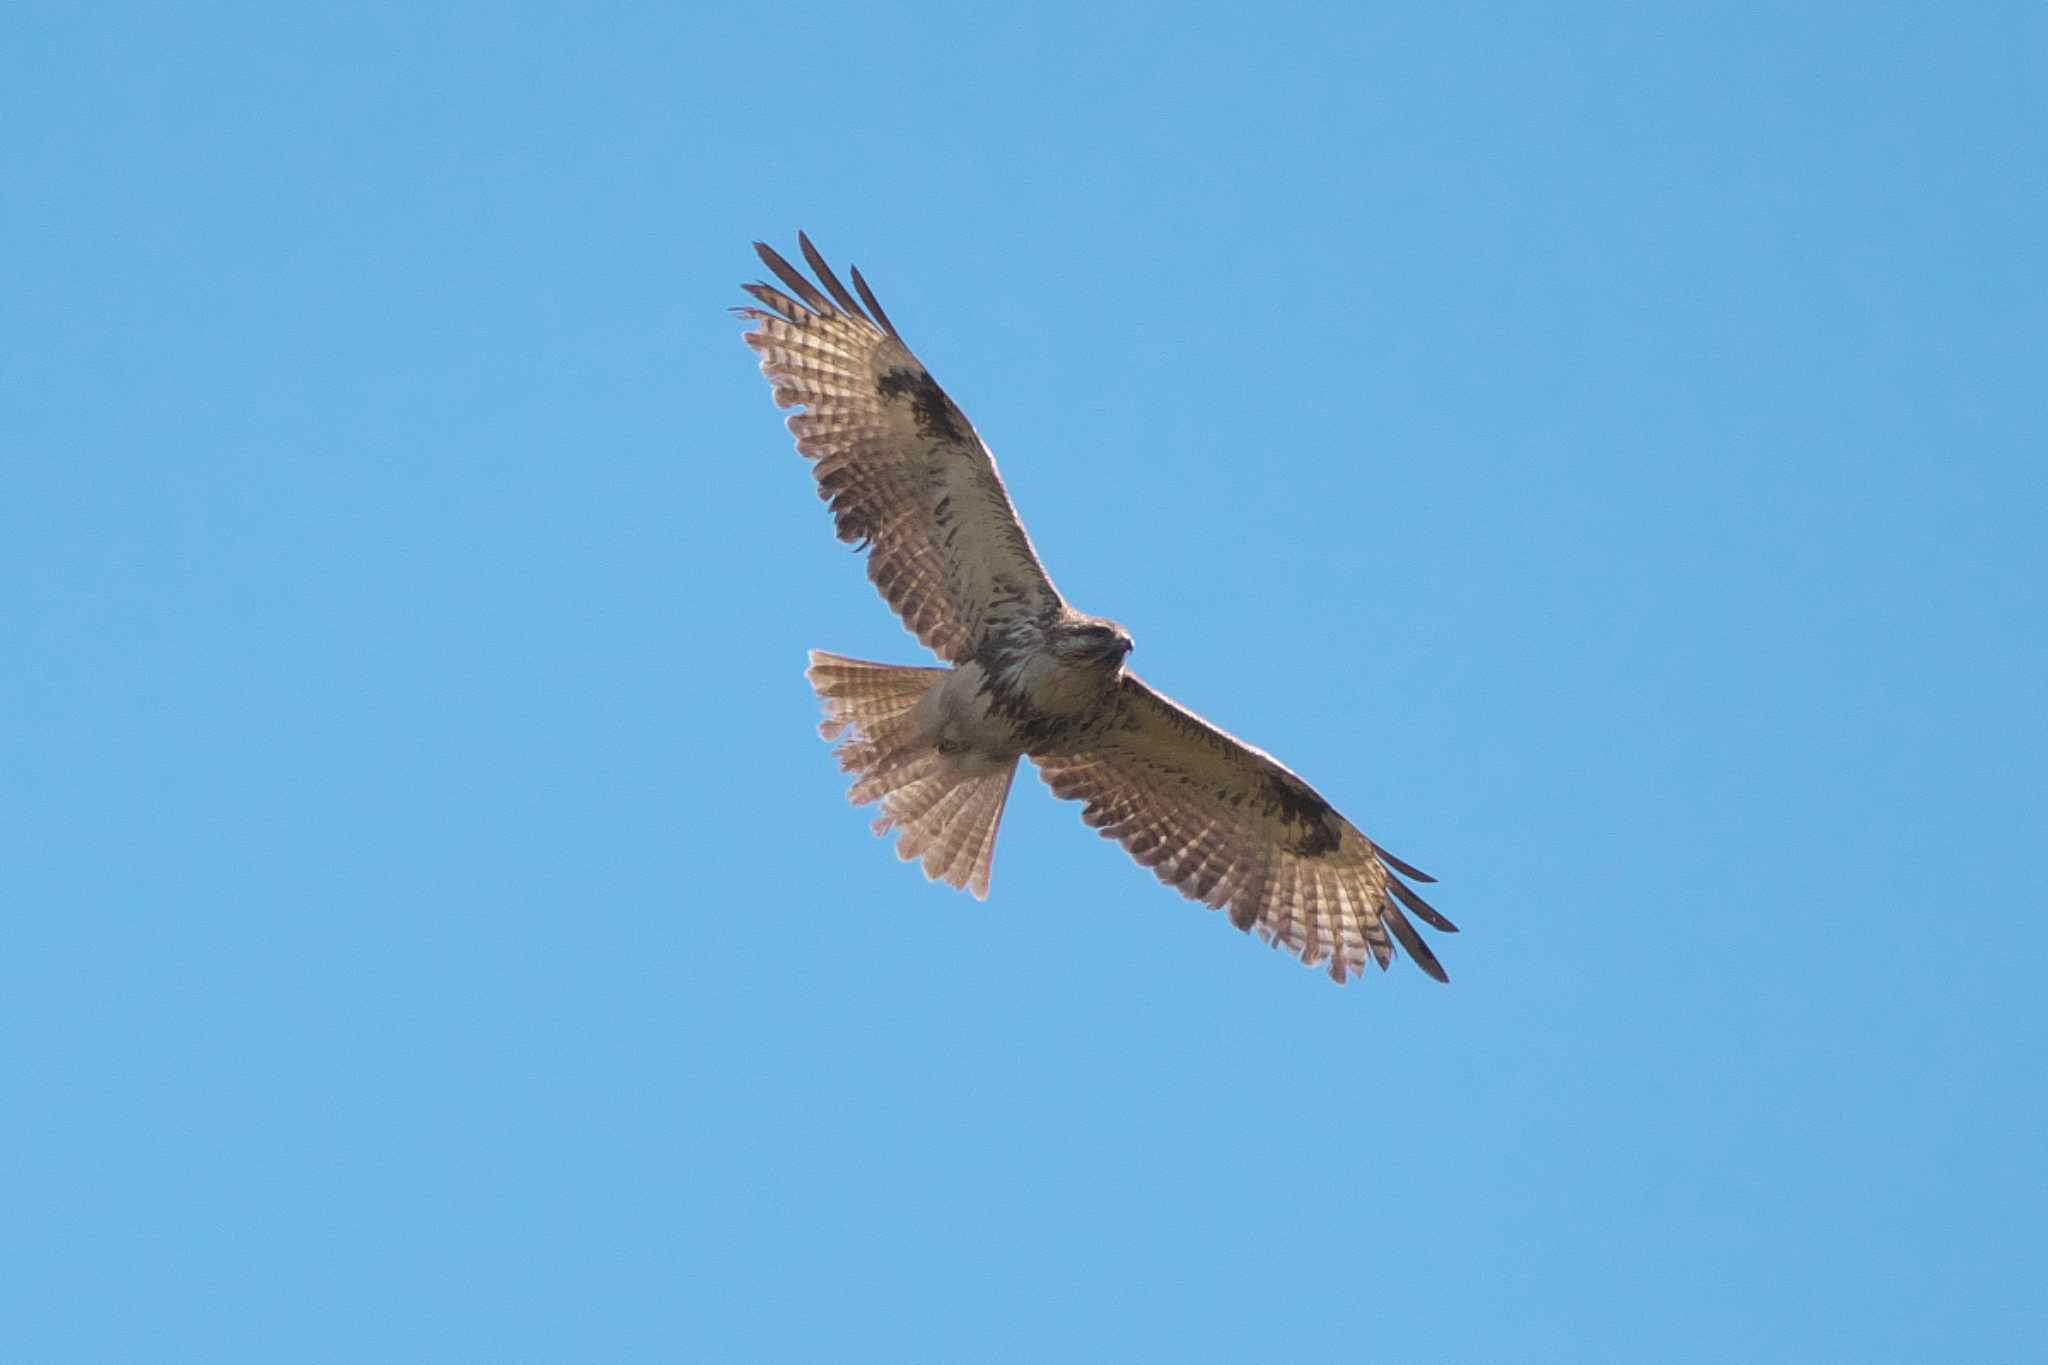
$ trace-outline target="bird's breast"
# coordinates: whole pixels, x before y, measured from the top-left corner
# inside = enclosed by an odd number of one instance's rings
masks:
[[[1005,661],[1009,666],[992,669],[986,674],[990,719],[1008,725],[1020,752],[1039,754],[1068,750],[1087,741],[1106,726],[1116,704],[1115,678],[1096,667],[1065,665],[1048,651],[1037,651]]]

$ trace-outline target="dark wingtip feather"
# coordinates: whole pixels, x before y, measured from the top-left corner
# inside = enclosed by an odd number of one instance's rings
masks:
[[[901,340],[900,335],[876,299],[857,266],[850,269],[854,285],[873,317],[891,337]]]
[[[760,259],[791,291],[815,312],[827,315],[833,311],[831,304],[812,282],[807,279],[776,251],[765,243],[757,241],[754,245]]]
[[[1448,974],[1428,946],[1398,908],[1391,905],[1387,907],[1383,918],[1405,951],[1421,970],[1438,982],[1448,983]]]
[[[1394,856],[1384,849],[1375,845],[1375,851],[1380,861],[1396,872],[1424,883],[1434,883],[1437,879]]]
[[[1387,878],[1388,890],[1404,905],[1431,926],[1443,932],[1454,933],[1460,932],[1456,926],[1397,877]]]
[[[852,316],[867,320],[867,316],[844,286],[806,234],[800,231],[798,237],[800,249],[810,267],[843,311]]]
[[[801,310],[796,303],[778,290],[762,281],[742,285],[744,291],[763,304],[784,322],[795,323]],[[747,310],[735,309],[744,315]]]

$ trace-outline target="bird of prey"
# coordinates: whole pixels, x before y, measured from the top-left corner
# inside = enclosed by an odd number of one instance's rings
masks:
[[[866,549],[869,578],[911,631],[949,667],[896,666],[812,651],[807,676],[825,707],[821,730],[854,780],[853,804],[881,803],[875,832],[897,831],[900,857],[921,860],[927,876],[987,897],[996,833],[1020,757],[1031,758],[1056,796],[1085,802],[1081,817],[1168,884],[1341,983],[1362,972],[1369,955],[1384,970],[1398,945],[1432,978],[1448,978],[1407,914],[1447,933],[1456,928],[1401,879],[1434,880],[1378,847],[1290,769],[1153,690],[1125,666],[1133,639],[1118,623],[1074,610],[1057,590],[1031,545],[986,444],[905,343],[856,268],[851,293],[802,233],[797,240],[815,282],[762,242],[754,248],[782,288],[760,281],[743,287],[760,306],[735,308],[780,407],[802,407],[787,422],[844,539]]]

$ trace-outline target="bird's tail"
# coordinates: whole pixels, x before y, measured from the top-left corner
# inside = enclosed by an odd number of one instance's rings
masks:
[[[921,859],[927,876],[986,899],[997,832],[1018,760],[941,753],[928,728],[933,709],[918,706],[947,678],[947,669],[888,665],[812,650],[807,677],[823,701],[826,714],[819,731],[826,740],[838,740],[836,752],[843,768],[857,778],[848,796],[857,806],[880,800],[884,812],[873,825],[878,836],[898,829],[897,853],[905,860]]]

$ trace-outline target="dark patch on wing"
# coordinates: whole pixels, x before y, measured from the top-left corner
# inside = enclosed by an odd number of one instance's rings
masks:
[[[1290,826],[1299,828],[1285,845],[1288,851],[1303,857],[1318,857],[1335,851],[1341,840],[1340,824],[1330,804],[1300,780],[1284,773],[1271,773],[1264,780],[1267,810]]]
[[[1340,835],[1326,823],[1319,822],[1305,827],[1301,833],[1284,845],[1287,850],[1301,857],[1320,857],[1335,851],[1340,843]]]
[[[890,400],[906,397],[910,400],[918,431],[928,438],[959,442],[963,440],[963,422],[957,409],[929,373],[921,369],[898,368],[882,376],[876,383],[877,394]]]

